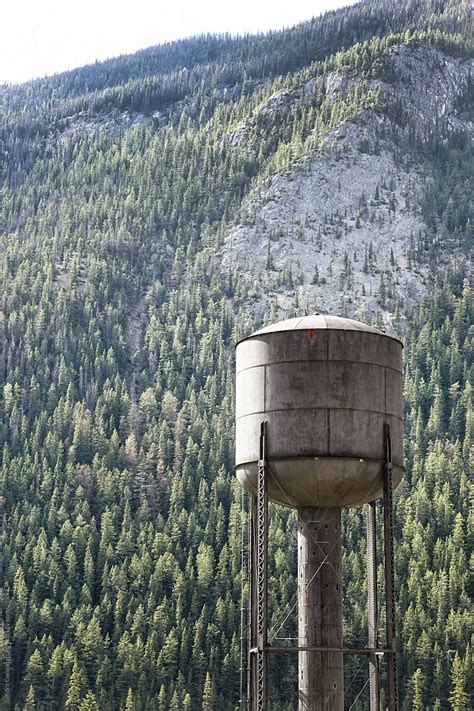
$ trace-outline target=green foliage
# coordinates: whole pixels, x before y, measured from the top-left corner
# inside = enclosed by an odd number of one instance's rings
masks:
[[[466,689],[466,674],[458,653],[456,652],[454,659],[451,673],[452,685],[452,690],[449,699],[453,711],[467,711],[469,707],[469,698]]]
[[[237,272],[221,269],[217,256],[226,232],[249,190],[318,149],[326,133],[364,108],[389,112],[369,83],[376,76],[390,81],[388,56],[401,43],[427,42],[453,53],[466,53],[467,3],[438,0],[406,2],[385,1],[358,4],[290,30],[258,38],[200,37],[18,87],[0,87],[0,418],[2,549],[0,652],[0,700],[5,707],[84,710],[233,708],[238,703],[241,493],[233,478],[233,342],[253,325],[245,316],[246,285]],[[472,537],[467,475],[470,450],[472,340],[469,331],[469,292],[450,272],[412,317],[406,339],[406,478],[397,495],[400,669],[404,697],[416,706],[466,708],[470,676],[468,642],[470,622],[468,566]],[[462,136],[445,139],[442,126],[420,153],[437,175],[422,204],[430,232],[413,241],[412,259],[431,259],[445,238],[466,245],[472,220],[466,196],[468,165]],[[346,514],[345,594],[352,602],[346,626],[347,639],[364,640],[365,594],[358,583],[364,566],[360,510]],[[271,522],[271,625],[294,593],[295,555],[286,538],[292,514],[274,510]],[[293,708],[288,682],[295,674],[294,659],[272,670],[272,686],[284,709]],[[362,80],[335,99],[325,97],[322,80],[334,69],[355,74]],[[302,278],[288,262],[279,278],[289,288]],[[364,272],[376,273],[375,248],[365,245]],[[380,301],[390,307],[388,278],[380,274]],[[352,261],[346,253],[341,280],[351,279]],[[349,693],[352,704],[361,688],[356,682]],[[457,650],[449,669],[446,650]],[[262,305],[259,322],[271,318]],[[266,268],[273,269],[270,242]],[[325,280],[316,270],[312,280]]]

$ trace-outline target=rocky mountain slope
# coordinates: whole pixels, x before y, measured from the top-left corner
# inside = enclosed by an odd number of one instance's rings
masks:
[[[443,269],[468,259],[463,245],[440,251],[435,270],[428,260],[415,260],[415,244],[428,230],[420,205],[427,186],[434,179],[430,169],[415,152],[415,141],[428,142],[441,126],[445,136],[463,130],[472,140],[474,128],[471,115],[464,109],[471,86],[473,63],[470,59],[451,57],[436,48],[419,45],[392,47],[385,61],[384,72],[390,79],[373,79],[361,86],[361,79],[354,70],[332,71],[321,81],[306,84],[291,91],[273,95],[255,109],[250,121],[237,127],[231,136],[231,142],[243,147],[252,134],[252,124],[262,116],[269,122],[277,120],[276,109],[289,112],[295,99],[321,89],[329,101],[343,98],[356,87],[377,92],[377,106],[371,109],[361,109],[326,135],[321,146],[304,154],[295,164],[261,182],[247,195],[234,225],[230,228],[219,258],[225,266],[248,285],[248,308],[257,314],[272,308],[276,316],[300,310],[336,313],[371,321],[376,313],[380,324],[393,331],[400,330],[400,319],[408,317]]]

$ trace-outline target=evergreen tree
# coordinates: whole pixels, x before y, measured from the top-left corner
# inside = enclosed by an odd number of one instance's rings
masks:
[[[456,652],[452,666],[451,673],[451,692],[449,696],[449,700],[453,711],[467,711],[469,708],[469,698],[466,692],[466,680],[462,662],[458,653]]]
[[[79,711],[81,705],[81,701],[84,685],[83,675],[82,675],[76,658],[75,657],[73,664],[66,695],[65,708],[69,711]]]
[[[80,705],[80,711],[99,711],[99,706],[97,703],[95,695],[92,691],[88,691],[85,696]]]

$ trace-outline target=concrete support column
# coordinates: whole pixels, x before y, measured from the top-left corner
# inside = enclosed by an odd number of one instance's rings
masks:
[[[299,511],[298,542],[298,628],[299,646],[341,647],[343,643],[342,615],[341,536],[341,510],[336,508],[306,508]],[[299,711],[344,711],[343,666],[343,655],[339,652],[299,652],[298,690],[299,694]]]

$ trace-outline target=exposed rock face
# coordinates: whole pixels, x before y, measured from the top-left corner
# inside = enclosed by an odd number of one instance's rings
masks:
[[[440,122],[444,122],[444,130],[473,130],[472,116],[459,114],[457,105],[459,97],[471,89],[472,60],[449,57],[433,47],[424,46],[414,47],[401,46],[393,54],[393,67],[397,80],[392,90],[390,85],[385,85],[384,90],[388,96],[392,95],[400,100],[416,131],[424,127],[434,127]]]
[[[447,56],[435,48],[422,46],[392,48],[389,65],[392,82],[369,80],[369,88],[379,87],[381,107],[397,105],[397,113],[364,110],[329,134],[322,149],[301,161],[293,169],[274,176],[268,184],[255,189],[243,203],[240,221],[229,230],[221,256],[223,267],[248,283],[248,309],[257,311],[273,302],[276,316],[305,308],[370,320],[378,310],[385,328],[391,330],[393,313],[398,303],[401,319],[408,315],[434,278],[432,268],[427,264],[412,265],[410,254],[417,236],[427,230],[418,204],[430,178],[411,158],[407,148],[403,154],[393,143],[393,136],[415,135],[426,141],[441,123],[444,132],[462,129],[473,133],[471,117],[461,115],[457,107],[459,96],[469,90],[472,62]],[[326,96],[334,99],[346,94],[359,81],[353,74],[332,71],[325,79]],[[279,92],[257,111],[269,118],[277,106],[291,101],[291,92]],[[231,140],[238,142],[245,140],[250,127],[240,124]],[[301,97],[306,87],[293,91],[293,98]],[[445,260],[457,258],[451,253]]]
[[[261,282],[266,299],[274,298],[282,311],[286,311],[298,293],[300,307],[350,315],[364,319],[369,311],[376,308],[382,274],[391,274],[397,294],[403,297],[403,306],[410,307],[417,299],[426,279],[426,273],[418,274],[408,269],[408,250],[411,234],[425,227],[421,217],[406,208],[406,196],[413,198],[420,189],[421,179],[414,173],[397,170],[390,152],[384,151],[379,156],[358,154],[352,151],[338,161],[328,153],[313,159],[307,169],[274,178],[269,187],[250,197],[244,208],[242,224],[235,226],[228,236],[223,256],[224,266],[249,273]],[[279,273],[286,271],[287,290],[278,289]]]

